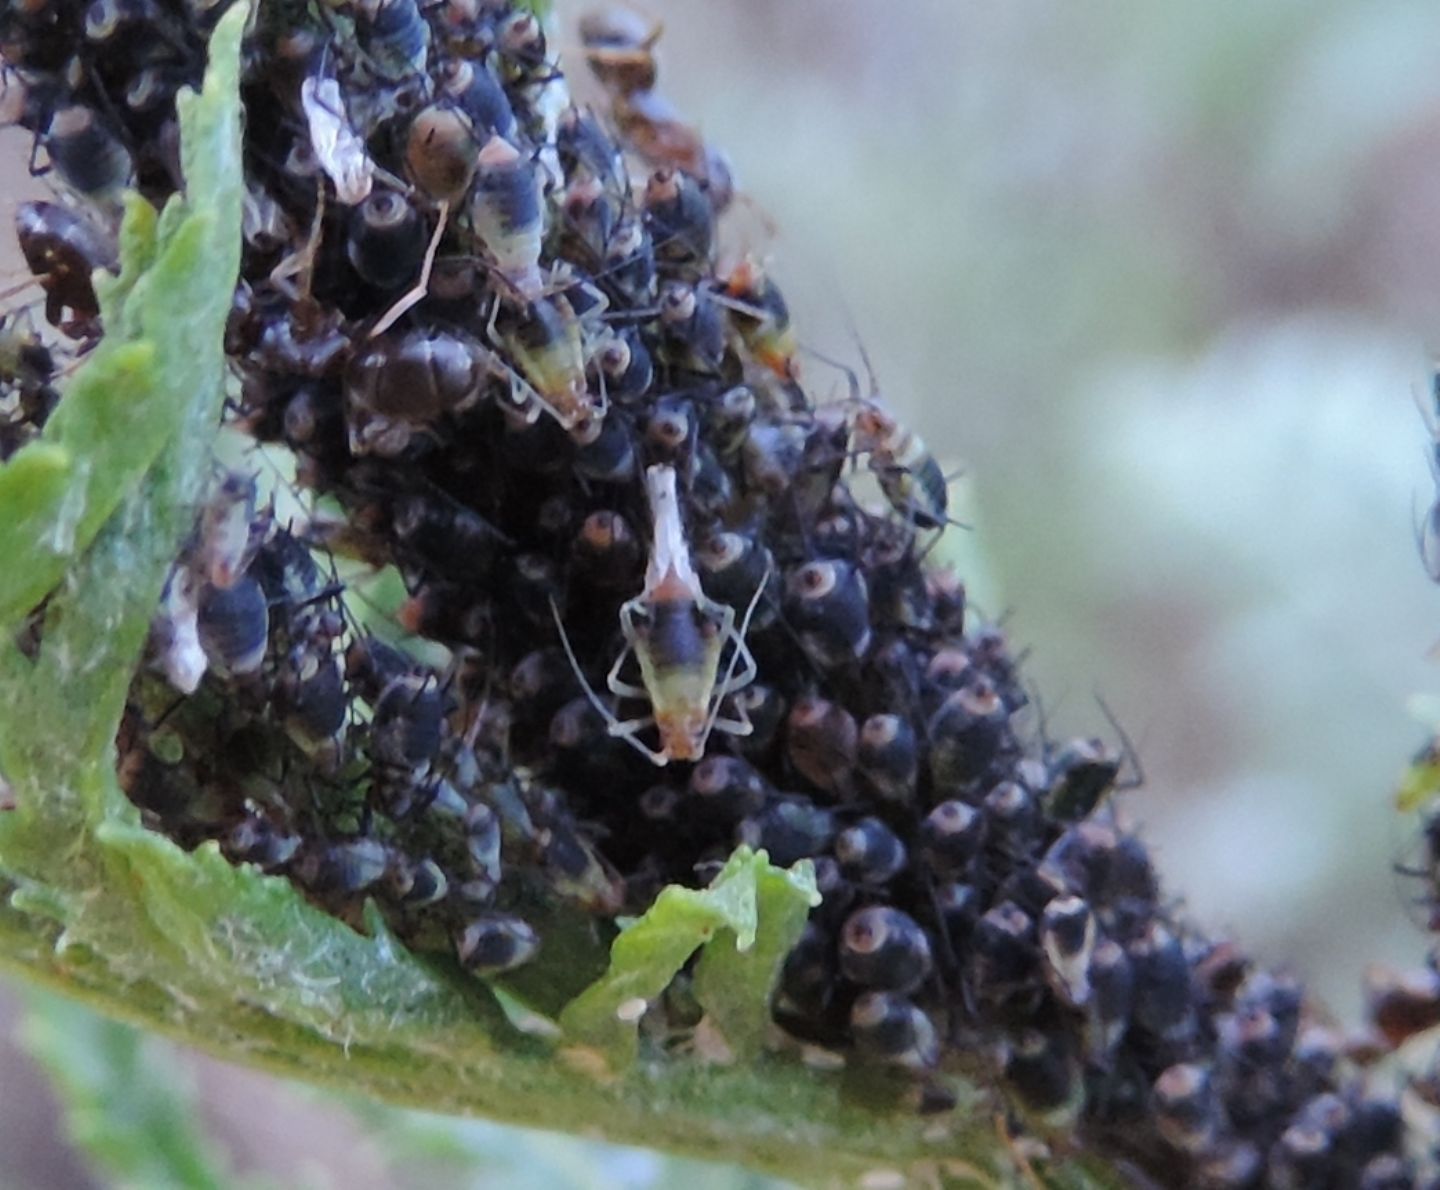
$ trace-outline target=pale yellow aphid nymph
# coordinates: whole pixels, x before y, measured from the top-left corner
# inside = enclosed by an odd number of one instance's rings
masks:
[[[756,664],[743,636],[765,583],[761,582],[738,630],[733,608],[707,597],[692,563],[677,491],[675,469],[668,465],[653,465],[646,470],[646,487],[652,515],[652,540],[643,591],[620,606],[620,625],[626,644],[607,676],[607,688],[619,697],[648,700],[651,710],[650,717],[622,721],[606,708],[584,678],[561,624],[562,642],[588,697],[608,722],[610,735],[625,739],[657,765],[702,759],[709,734],[717,729],[736,735],[749,734],[752,725],[743,718],[722,718],[719,713],[722,700],[750,684],[756,678]],[[640,667],[641,686],[622,681],[619,671],[633,651]],[[637,738],[637,733],[654,723],[659,735],[659,749],[651,749]],[[721,668],[727,643],[734,647],[722,678]]]

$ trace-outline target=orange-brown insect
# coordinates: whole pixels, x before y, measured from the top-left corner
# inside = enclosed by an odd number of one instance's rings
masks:
[[[721,717],[722,699],[748,686],[757,676],[757,666],[744,638],[765,582],[759,584],[738,630],[733,608],[706,597],[693,566],[681,516],[674,468],[666,464],[648,467],[646,477],[653,521],[653,538],[643,591],[620,608],[620,622],[626,645],[607,675],[607,688],[618,697],[649,700],[652,714],[648,717],[621,721],[604,706],[582,675],[557,611],[552,605],[568,657],[592,704],[606,718],[610,735],[625,739],[657,765],[701,759],[710,733],[716,729],[737,735],[748,735],[753,727],[747,719]],[[640,666],[641,686],[622,681],[620,671],[632,652]],[[636,734],[652,724],[659,730],[660,749],[648,748]],[[733,647],[722,679],[721,664],[727,643]]]
[[[723,155],[705,142],[696,125],[684,118],[676,106],[656,88],[658,66],[654,50],[664,28],[660,21],[646,18],[624,5],[611,5],[582,15],[580,29],[585,60],[610,100],[610,114],[626,145],[651,165],[675,167],[704,183],[717,214],[727,206],[735,190],[730,168]]]

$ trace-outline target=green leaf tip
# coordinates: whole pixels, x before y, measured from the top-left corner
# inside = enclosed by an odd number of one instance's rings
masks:
[[[763,1047],[769,1019],[769,1001],[784,958],[798,938],[810,911],[820,900],[811,863],[805,860],[786,871],[771,864],[766,854],[741,845],[708,887],[700,891],[672,884],[663,889],[649,910],[614,939],[608,971],[566,1006],[560,1017],[561,1028],[578,1049],[597,1054],[608,1071],[624,1070],[637,1057],[639,1020],[697,951],[701,950],[693,988],[706,1022],[710,1056],[722,1061],[754,1057]]]
[[[128,198],[120,234],[121,274],[99,285],[102,321],[108,332],[70,382],[60,406],[40,437],[0,469],[0,554],[12,563],[0,571],[0,631],[11,631],[55,588],[191,418],[217,421],[224,372],[223,333],[239,265],[243,181],[239,90],[240,41],[249,7],[237,4],[216,26],[204,94],[179,96],[186,199],[174,200],[162,219],[139,197]],[[68,453],[74,465],[59,466]]]

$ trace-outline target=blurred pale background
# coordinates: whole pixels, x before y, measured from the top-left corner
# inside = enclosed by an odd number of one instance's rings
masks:
[[[1390,866],[1410,841],[1390,807],[1394,780],[1425,731],[1404,709],[1410,695],[1440,686],[1427,652],[1440,633],[1440,592],[1424,579],[1412,527],[1434,491],[1425,463],[1426,432],[1413,400],[1440,334],[1440,10],[1418,0],[1064,4],[1059,0],[919,0],[888,8],[842,0],[673,0],[663,7],[662,85],[731,154],[744,190],[779,229],[741,213],[729,242],[770,256],[808,345],[858,363],[837,291],[853,314],[887,397],[909,415],[938,454],[965,466],[976,532],[955,545],[984,552],[988,574],[975,594],[1032,653],[1028,668],[1056,734],[1107,730],[1093,694],[1101,691],[1140,748],[1148,781],[1126,801],[1158,848],[1171,891],[1214,929],[1235,931],[1263,959],[1297,969],[1342,1016],[1353,1016],[1366,961],[1418,962],[1425,948]],[[471,1129],[465,1143],[489,1163],[455,1163],[434,1185],[518,1185],[515,1162],[542,1152],[551,1163],[526,1184],[651,1186],[676,1172],[643,1155],[614,1154],[598,1165],[553,1141]],[[305,1170],[283,1156],[267,1167],[278,1184],[382,1186],[408,1181],[382,1145],[354,1146],[346,1112],[306,1098],[324,1124],[311,1129]],[[9,1117],[32,1103],[9,1093],[0,1098],[0,1185],[86,1185],[78,1164]],[[255,1078],[204,1065],[198,1088],[213,1121],[243,1112],[248,1126],[213,1133],[245,1165],[244,1135],[292,1122],[293,1098],[277,1111]],[[808,374],[821,395],[843,393],[843,380],[815,362]]]

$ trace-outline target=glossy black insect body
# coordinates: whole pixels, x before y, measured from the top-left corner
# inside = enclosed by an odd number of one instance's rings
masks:
[[[874,906],[857,911],[847,919],[841,931],[838,954],[841,970],[847,978],[864,987],[900,993],[912,992],[921,986],[931,973],[933,962],[929,940],[924,930],[909,915],[887,906]]]

